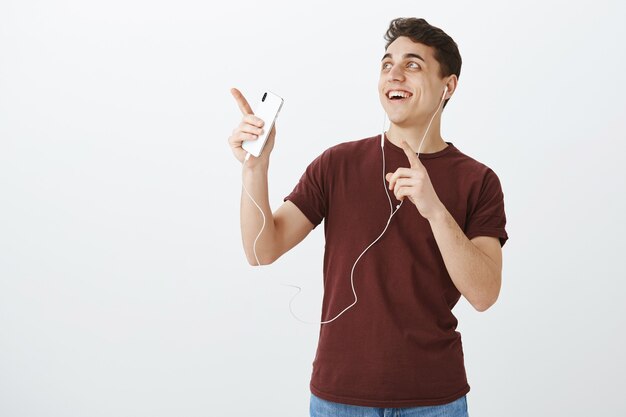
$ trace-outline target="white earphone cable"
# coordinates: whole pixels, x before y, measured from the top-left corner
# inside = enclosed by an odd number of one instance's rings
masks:
[[[257,255],[256,248],[256,244],[264,229],[266,222],[266,216],[261,208],[250,194],[247,189],[242,179],[242,185],[244,190],[248,196],[254,204],[259,210],[262,216],[263,222],[262,227],[255,239],[253,245],[253,250],[257,263],[260,267],[261,264]],[[246,153],[244,161],[242,165],[242,171],[244,168],[246,163],[250,157],[250,153]]]
[[[403,204],[404,200],[401,201],[394,210],[386,181],[384,143],[386,118],[386,112],[385,114],[381,136],[382,164],[382,171],[383,185],[390,204],[390,215],[383,230],[377,238],[365,248],[356,260],[352,268],[350,277],[352,290],[354,297],[354,302],[345,308],[333,318],[329,320],[319,322],[315,321],[306,321],[301,319],[295,315],[292,309],[292,303],[295,298],[301,291],[301,287],[295,285],[282,283],[282,285],[293,287],[299,290],[290,298],[289,307],[292,316],[301,322],[308,324],[326,324],[332,322],[357,303],[358,299],[354,285],[354,271],[357,264],[366,251],[370,249],[383,235],[389,227],[392,218]],[[264,229],[266,222],[265,214],[261,208],[250,194],[242,180],[242,185],[245,192],[262,214],[263,220],[263,225],[253,244],[253,251],[258,265],[261,265],[256,252],[256,245],[259,238]],[[417,154],[418,158],[420,153],[421,148],[435,116],[438,112],[440,107],[444,100],[447,90],[447,86],[437,109],[431,118],[420,144]],[[247,162],[251,154],[247,153],[242,166],[242,171],[245,166],[246,160]]]

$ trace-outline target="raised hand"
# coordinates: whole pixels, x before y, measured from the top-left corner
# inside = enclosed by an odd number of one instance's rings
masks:
[[[410,164],[410,168],[399,167],[394,173],[386,173],[386,179],[389,183],[389,189],[393,191],[397,199],[401,201],[406,197],[414,204],[421,215],[427,219],[437,214],[443,206],[434,189],[426,169],[408,143],[403,140],[401,145],[406,154]]]
[[[263,131],[264,121],[255,116],[248,102],[241,92],[235,88],[231,88],[230,92],[233,96],[242,114],[242,118],[240,124],[233,130],[231,135],[228,139],[229,144],[233,153],[238,160],[243,163],[247,152],[241,147],[244,140],[256,140]],[[254,159],[264,162],[268,162],[270,154],[273,148],[276,130],[274,125],[268,137],[266,144],[261,155],[257,158],[250,156],[250,162]]]

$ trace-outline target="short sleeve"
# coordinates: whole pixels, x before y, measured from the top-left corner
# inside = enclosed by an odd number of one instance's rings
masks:
[[[285,197],[284,201],[291,200],[316,228],[326,216],[328,205],[328,190],[326,176],[329,171],[329,151],[327,150],[311,162],[290,194]]]
[[[476,203],[471,211],[466,222],[465,233],[469,240],[478,236],[490,236],[499,238],[502,248],[508,239],[508,235],[505,229],[506,223],[506,219],[504,201],[504,196],[499,179],[493,170],[488,169],[484,177],[480,192]]]

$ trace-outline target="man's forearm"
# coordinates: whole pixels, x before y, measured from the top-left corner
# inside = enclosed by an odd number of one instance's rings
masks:
[[[243,173],[243,181],[248,191],[265,214],[265,225],[256,245],[256,254],[261,265],[272,263],[272,251],[275,232],[275,226],[273,216],[269,202],[268,189],[268,167],[261,165],[253,165],[251,166],[244,166]],[[257,261],[253,249],[253,244],[263,226],[263,218],[258,208],[246,193],[242,186],[240,213],[240,221],[241,225],[242,241],[248,262],[252,265],[257,265]]]
[[[443,204],[438,213],[429,220],[434,236],[449,274],[456,287],[467,300],[479,311],[483,311],[490,307],[497,299],[500,288],[500,273],[495,262],[471,242],[460,228],[456,221]]]

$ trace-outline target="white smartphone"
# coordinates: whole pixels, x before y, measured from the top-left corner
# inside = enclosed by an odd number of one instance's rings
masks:
[[[255,115],[264,121],[263,132],[256,140],[243,141],[242,148],[252,155],[258,157],[261,153],[267,140],[268,136],[272,129],[276,119],[282,107],[284,100],[277,95],[269,91],[263,92],[263,94],[261,99],[252,110]]]

